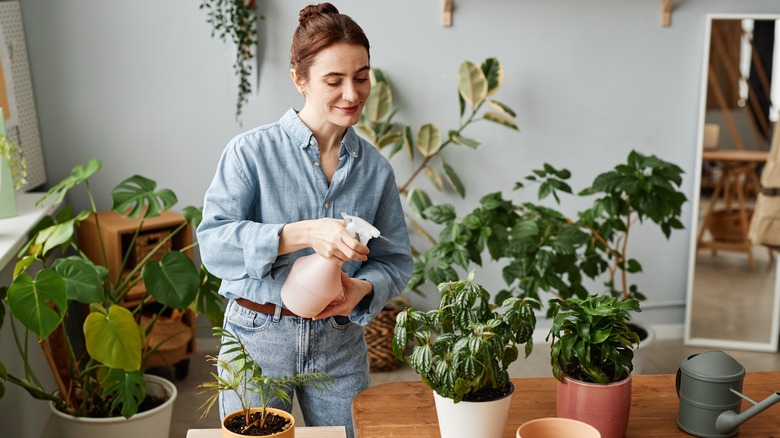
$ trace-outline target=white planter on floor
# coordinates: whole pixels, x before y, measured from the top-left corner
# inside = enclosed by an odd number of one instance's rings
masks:
[[[649,325],[630,321],[629,325],[634,325],[639,327],[647,333],[647,336],[641,340],[638,348],[634,350],[633,368],[632,375],[644,374],[645,365],[647,360],[647,353],[650,346],[655,342],[656,336],[655,330]]]
[[[174,402],[177,396],[177,391],[174,383],[162,378],[148,374],[144,376],[147,394],[158,396],[168,396],[167,400],[161,405],[151,410],[136,414],[129,419],[123,417],[101,418],[76,417],[60,412],[50,403],[50,410],[55,414],[55,422],[60,438],[77,438],[94,437],[117,438],[168,438],[169,435]]]
[[[503,438],[514,386],[509,394],[499,400],[483,402],[474,402],[462,401],[455,404],[452,399],[443,397],[433,391],[441,438]]]

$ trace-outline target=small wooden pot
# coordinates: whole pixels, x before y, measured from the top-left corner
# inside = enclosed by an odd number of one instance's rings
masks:
[[[292,414],[282,410],[271,408],[267,408],[267,411],[286,418],[291,422],[291,426],[287,429],[281,432],[262,436],[269,438],[295,438],[295,420]],[[248,436],[235,433],[229,430],[225,427],[225,423],[230,419],[239,415],[243,415],[243,411],[237,411],[228,415],[223,419],[221,428],[222,432],[222,438],[245,438]],[[262,408],[254,408],[250,409],[250,413],[259,412]]]

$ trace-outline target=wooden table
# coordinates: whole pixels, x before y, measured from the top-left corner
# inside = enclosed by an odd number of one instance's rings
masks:
[[[352,411],[356,438],[393,437],[439,437],[438,425],[432,390],[421,382],[394,382],[371,387],[357,396],[353,402]],[[692,437],[677,427],[678,400],[675,385],[675,374],[663,375],[634,375],[630,418],[626,438],[667,437]],[[556,379],[549,377],[512,379],[515,387],[504,437],[513,438],[518,427],[525,422],[539,418],[556,416]],[[738,437],[780,437],[780,403],[768,409],[740,426]],[[746,374],[742,393],[758,402],[775,391],[780,391],[780,372],[755,372]],[[745,400],[742,407],[743,411],[752,405]]]
[[[334,427],[295,427],[295,434],[296,438],[346,438],[346,428],[342,426]],[[185,438],[221,438],[221,429],[190,429]]]
[[[721,175],[715,183],[714,190],[700,225],[697,236],[697,250],[707,248],[714,251],[723,250],[746,252],[748,259],[748,264],[751,270],[755,269],[755,262],[752,251],[752,244],[748,237],[750,218],[746,201],[748,194],[760,191],[760,185],[756,171],[757,165],[766,162],[769,155],[769,151],[726,149],[716,149],[702,151],[702,159],[706,161],[717,161],[722,163]],[[705,231],[711,230],[715,219],[715,214],[718,210],[725,214],[730,211],[736,213],[739,232],[736,238],[726,240],[713,237],[709,239],[705,239]],[[733,198],[736,198],[736,208],[732,208]],[[770,250],[770,259],[774,255]],[[722,204],[715,210],[718,203]]]

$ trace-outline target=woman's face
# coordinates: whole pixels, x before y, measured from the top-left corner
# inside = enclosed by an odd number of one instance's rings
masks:
[[[362,46],[345,43],[337,43],[319,52],[315,57],[309,72],[309,77],[306,81],[297,76],[296,72],[292,69],[293,80],[298,88],[305,96],[305,104],[300,114],[306,120],[320,125],[329,124],[346,127],[357,123],[371,88],[369,77],[369,63],[367,50]]]

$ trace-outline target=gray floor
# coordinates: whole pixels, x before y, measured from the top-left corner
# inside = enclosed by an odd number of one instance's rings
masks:
[[[208,395],[199,394],[195,387],[199,383],[210,379],[209,373],[214,367],[205,360],[205,355],[214,353],[214,342],[211,338],[198,339],[198,354],[190,360],[190,365],[186,378],[177,382],[178,397],[175,403],[170,438],[185,438],[188,429],[219,428],[218,410],[214,409],[204,420],[200,418],[201,412],[199,408]],[[712,348],[697,348],[684,346],[681,339],[660,339],[648,347],[643,373],[650,374],[676,372],[681,361],[692,354],[712,350]],[[536,344],[533,354],[529,358],[517,360],[510,368],[510,376],[515,377],[546,377],[551,376],[549,365],[549,344]],[[726,351],[746,368],[747,372],[775,370],[780,369],[780,353],[760,353],[741,351]],[[372,373],[372,385],[401,380],[420,380],[413,371],[404,367],[392,372]],[[298,421],[302,421],[298,412],[294,411]]]

